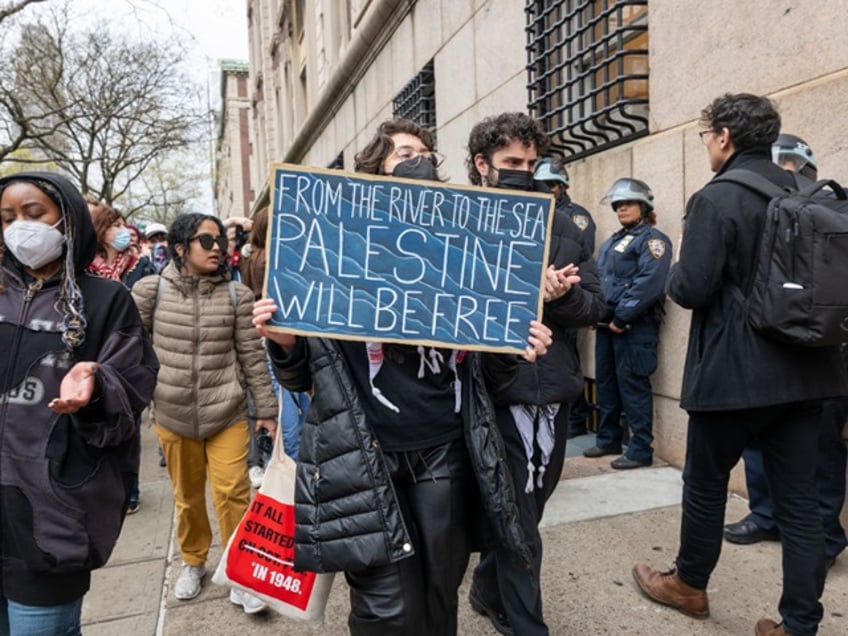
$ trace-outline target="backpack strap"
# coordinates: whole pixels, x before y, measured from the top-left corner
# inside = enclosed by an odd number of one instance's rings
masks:
[[[720,182],[733,183],[747,188],[769,199],[785,196],[795,190],[784,188],[772,182],[754,171],[746,169],[733,169],[713,179],[710,183]],[[749,309],[749,299],[737,285],[729,282],[728,287],[733,297],[740,305],[747,315]],[[793,182],[798,186],[798,180]]]
[[[781,187],[755,172],[747,169],[733,169],[713,179],[710,183],[719,182],[731,182],[748,188],[769,198],[780,197],[794,190]],[[814,182],[804,178],[796,173],[791,173],[795,184],[795,188],[801,196],[811,197],[825,187],[830,187],[837,199],[842,200],[848,199],[848,195],[842,186],[834,180],[826,179]]]
[[[723,182],[734,183],[748,188],[770,199],[773,198],[783,196],[792,191],[788,188],[784,188],[772,182],[756,172],[746,169],[733,169],[713,179],[710,183]]]
[[[235,286],[235,282],[231,280],[228,285],[228,289],[232,308],[233,308],[234,315],[237,320],[238,304],[237,294]]]
[[[157,292],[152,312],[151,317],[155,316],[155,313],[158,306],[164,293],[165,288],[167,284],[166,279],[160,275],[158,284],[157,288]]]
[[[151,343],[153,342],[155,319],[156,311],[166,288],[167,282],[165,278],[159,273],[159,282],[158,280],[157,290],[152,309],[150,318],[151,322],[149,336]]]

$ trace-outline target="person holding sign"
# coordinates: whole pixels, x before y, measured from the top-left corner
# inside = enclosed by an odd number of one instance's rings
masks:
[[[554,335],[546,356],[535,364],[520,363],[517,379],[506,392],[495,396],[497,425],[505,444],[506,460],[517,499],[520,523],[531,557],[531,569],[522,568],[503,547],[483,552],[474,574],[469,600],[473,609],[489,618],[496,630],[503,634],[548,635],[548,630],[543,619],[540,584],[542,543],[538,528],[546,504],[559,482],[565,458],[569,406],[582,392],[583,376],[577,350],[576,329],[596,324],[605,311],[597,267],[578,227],[561,206],[557,206],[552,226],[543,319]],[[546,152],[549,140],[540,123],[523,113],[505,113],[479,122],[470,132],[467,162],[471,183],[488,187],[530,190],[534,188],[534,166],[540,154]]]
[[[457,634],[458,591],[484,510],[498,543],[509,546],[518,560],[529,566],[530,555],[523,543],[514,498],[505,469],[502,444],[494,422],[491,395],[501,395],[514,379],[518,361],[516,356],[391,343],[307,338],[272,330],[265,326],[277,310],[274,299],[263,299],[254,305],[254,323],[265,340],[281,384],[292,391],[315,390],[300,442],[296,493],[295,568],[320,572],[344,571],[351,591],[350,632],[356,636]],[[409,120],[385,121],[369,144],[355,158],[359,172],[435,180],[439,161],[432,134]],[[532,362],[545,353],[552,337],[549,328],[531,321],[525,359]]]

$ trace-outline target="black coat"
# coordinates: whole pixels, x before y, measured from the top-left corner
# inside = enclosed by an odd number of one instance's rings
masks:
[[[720,411],[745,409],[848,394],[848,386],[837,348],[810,348],[785,344],[761,335],[752,328],[743,309],[732,295],[730,283],[735,284],[747,295],[752,286],[760,237],[764,227],[767,198],[735,183],[711,182],[692,196],[687,205],[680,259],[670,270],[668,294],[679,305],[693,309],[680,405],[689,411]],[[793,187],[793,176],[771,162],[768,147],[738,152],[727,160],[717,176],[732,168],[750,169],[782,187]]]
[[[299,449],[295,495],[295,564],[297,568],[320,572],[340,571],[381,565],[397,561],[414,554],[415,544],[405,523],[379,441],[366,421],[357,392],[336,341],[322,338],[298,338],[295,347],[288,356],[274,342],[267,345],[279,382],[290,391],[315,391],[306,417]],[[495,423],[494,411],[489,393],[499,394],[514,380],[515,356],[470,352],[456,370],[462,385],[462,415],[466,442],[488,527],[497,543],[510,549],[519,564],[529,568],[530,555],[519,523],[514,491],[505,461],[503,443]]]
[[[558,269],[572,263],[579,266],[580,284],[571,288],[562,298],[544,304],[542,320],[552,331],[553,341],[546,355],[541,357],[533,364],[520,359],[518,369],[518,378],[504,395],[496,399],[497,404],[534,404],[538,405],[573,401],[583,390],[583,375],[576,343],[576,328],[596,325],[606,311],[606,305],[602,294],[597,265],[584,241],[581,230],[575,225],[562,209],[558,208],[555,212],[551,233],[549,262]]]

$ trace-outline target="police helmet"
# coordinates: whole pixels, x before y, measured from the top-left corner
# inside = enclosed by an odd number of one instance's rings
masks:
[[[772,156],[773,162],[779,165],[788,160],[793,162],[796,166],[799,173],[805,166],[809,165],[813,170],[817,170],[817,163],[813,152],[811,148],[804,140],[797,136],[785,133],[781,133],[772,146]]]
[[[569,178],[561,158],[546,157],[539,160],[536,165],[534,175],[534,180],[544,182],[560,182],[567,189],[570,185]]]
[[[607,204],[611,205],[614,211],[617,203],[627,201],[637,201],[644,204],[647,208],[646,212],[654,209],[654,196],[649,186],[641,180],[629,178],[619,178],[613,185],[601,201],[602,204]]]

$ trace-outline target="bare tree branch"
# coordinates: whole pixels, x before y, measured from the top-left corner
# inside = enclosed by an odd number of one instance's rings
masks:
[[[207,114],[202,106],[202,87],[189,80],[180,69],[187,52],[175,39],[135,41],[115,34],[102,22],[70,33],[67,8],[36,22],[24,25],[10,65],[0,65],[0,115],[7,114],[0,129],[0,163],[13,160],[30,163],[50,161],[74,178],[83,192],[91,192],[109,204],[126,197],[133,213],[142,205],[183,205],[193,194],[162,197],[158,188],[150,189],[144,178],[148,170],[162,170],[163,161],[173,153],[183,151],[200,142]],[[171,183],[173,187],[186,188],[186,183]],[[28,152],[21,158],[21,148]]]
[[[0,22],[1,22],[24,9],[28,5],[39,2],[43,2],[46,0],[19,0],[18,2],[14,2],[0,7]]]

